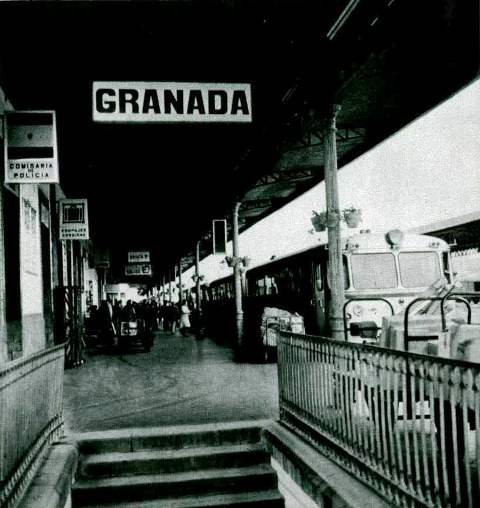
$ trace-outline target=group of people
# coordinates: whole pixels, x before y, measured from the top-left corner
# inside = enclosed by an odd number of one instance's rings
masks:
[[[163,305],[158,305],[154,299],[145,299],[139,302],[128,300],[124,306],[119,299],[114,304],[109,300],[102,300],[98,309],[94,305],[90,307],[89,317],[87,321],[87,327],[90,328],[92,334],[97,334],[103,338],[114,343],[121,332],[121,323],[140,320],[146,333],[152,333],[159,329],[168,332],[173,333],[178,329],[184,337],[191,327],[190,316],[193,309],[193,302],[184,302],[180,305],[168,301]]]
[[[164,305],[159,308],[159,324],[163,330],[174,334],[177,328],[184,337],[188,332],[191,327],[190,319],[190,315],[193,308],[193,305],[186,302],[177,305],[171,302],[167,301]]]

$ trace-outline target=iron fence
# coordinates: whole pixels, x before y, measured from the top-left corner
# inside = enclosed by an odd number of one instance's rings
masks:
[[[480,477],[480,364],[475,364],[317,337],[281,332],[278,353],[280,416],[282,422],[356,477],[373,488],[393,505],[438,507],[461,506],[478,506]]]
[[[60,437],[63,431],[62,401],[63,393],[64,346],[60,345],[8,363],[0,367],[0,506],[5,507],[14,506],[26,486],[35,473],[47,446]]]

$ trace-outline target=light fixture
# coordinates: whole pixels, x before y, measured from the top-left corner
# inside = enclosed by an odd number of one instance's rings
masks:
[[[387,231],[386,238],[387,242],[394,248],[396,247],[398,248],[401,244],[403,240],[404,235],[402,231],[398,229],[395,229],[388,232]]]

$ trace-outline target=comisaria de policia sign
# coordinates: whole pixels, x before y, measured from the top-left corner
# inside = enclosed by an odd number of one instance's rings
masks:
[[[249,84],[215,83],[157,82],[93,82],[93,120],[99,122],[143,123],[152,122],[252,122],[251,88]]]
[[[15,111],[13,112],[6,112],[4,125],[5,177],[5,183],[59,183],[55,111]]]

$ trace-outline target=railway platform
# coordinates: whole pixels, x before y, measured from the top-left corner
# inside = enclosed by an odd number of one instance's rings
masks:
[[[134,350],[115,353],[91,350],[85,363],[79,368],[66,370],[64,381],[64,412],[66,432],[73,433],[127,428],[268,419],[278,419],[277,365],[273,364],[247,364],[233,362],[233,350],[227,346],[218,344],[209,338],[197,340],[192,336],[183,337],[179,334],[169,334],[161,331],[156,333],[153,346],[149,353]]]

